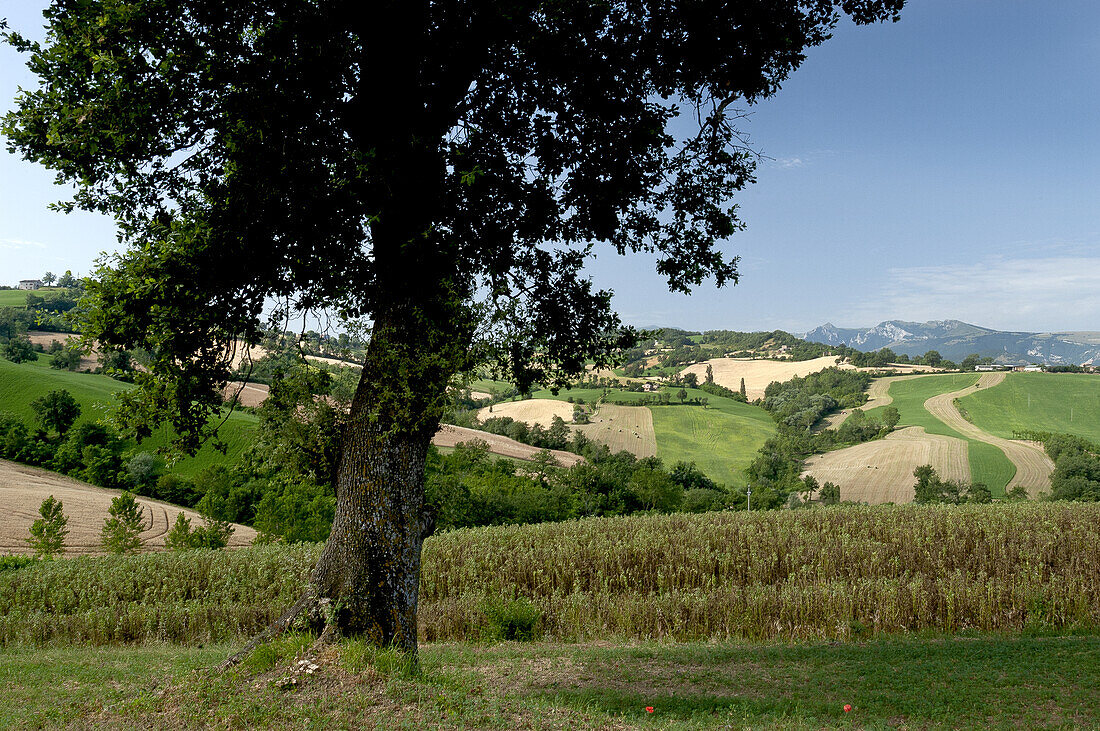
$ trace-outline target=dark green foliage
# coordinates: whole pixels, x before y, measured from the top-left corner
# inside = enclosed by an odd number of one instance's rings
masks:
[[[124,467],[122,456],[126,444],[112,427],[96,422],[85,421],[70,430],[54,456],[52,466],[57,470],[104,487],[126,487],[129,483],[129,477]]]
[[[82,354],[80,348],[61,346],[59,343],[57,348],[51,350],[52,354],[50,358],[50,366],[54,369],[75,371],[79,368]]]
[[[486,600],[482,608],[484,615],[484,639],[494,641],[532,641],[538,638],[538,631],[542,616],[541,611],[529,601],[521,597],[507,601],[496,599]]]
[[[27,541],[37,556],[53,556],[62,552],[65,537],[69,532],[67,527],[68,518],[64,515],[62,502],[51,495],[43,501],[39,509],[40,517],[33,522],[30,528],[31,537]]]
[[[14,571],[37,563],[37,559],[31,556],[15,555],[0,555],[0,574],[7,572]]]
[[[951,480],[942,480],[931,465],[921,465],[914,470],[914,475],[917,479],[914,501],[921,504],[934,503],[947,503],[951,504],[974,503],[988,503],[992,501],[991,492],[987,486],[981,483],[966,484]]]
[[[31,402],[30,406],[36,413],[40,421],[45,429],[54,431],[63,436],[81,414],[81,408],[70,392],[64,389],[49,392],[49,393],[42,397]]]
[[[36,360],[37,356],[31,343],[28,337],[24,335],[17,335],[12,337],[2,346],[0,346],[0,355],[10,361],[17,363],[21,363]]]
[[[314,483],[287,481],[276,478],[271,481],[255,509],[254,527],[260,532],[262,541],[279,541],[290,543],[323,541],[328,537],[335,512],[336,499],[329,490]]]
[[[112,500],[108,513],[108,517],[101,532],[101,541],[104,549],[110,553],[126,554],[138,551],[144,543],[140,535],[147,527],[144,510],[135,500],[133,493],[124,491]]]

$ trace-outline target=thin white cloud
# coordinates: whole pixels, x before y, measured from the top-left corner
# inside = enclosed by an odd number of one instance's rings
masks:
[[[11,250],[22,249],[31,247],[36,248],[46,248],[46,245],[40,242],[33,241],[29,241],[7,238],[0,238],[0,248]]]
[[[802,158],[798,157],[783,157],[775,159],[774,165],[781,169],[789,169],[803,166],[804,162]]]
[[[968,264],[942,265],[888,269],[881,285],[870,287],[871,297],[849,307],[844,316],[848,322],[862,326],[888,319],[920,321],[936,319],[958,319],[1003,330],[1100,330],[1100,256],[1059,256],[1035,258],[1011,258],[995,256]]]

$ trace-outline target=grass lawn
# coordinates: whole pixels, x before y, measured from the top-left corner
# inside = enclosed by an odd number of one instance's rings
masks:
[[[922,404],[930,398],[939,394],[961,390],[977,383],[981,373],[933,375],[898,381],[891,385],[889,393],[893,400],[891,405],[898,409],[900,416],[899,426],[921,426],[927,433],[959,438],[967,441],[972,481],[986,484],[996,496],[1003,495],[1007,483],[1015,475],[1015,467],[1000,449],[987,443],[969,439],[945,424],[926,410]],[[867,411],[868,415],[880,417],[884,406]]]
[[[48,366],[48,356],[40,353],[37,361],[18,364],[0,358],[0,410],[15,414],[29,425],[36,422],[36,416],[30,405],[32,401],[54,390],[64,389],[69,391],[80,405],[82,412],[77,422],[100,419],[108,415],[116,393],[132,388],[130,384],[121,382],[104,375],[79,373],[54,369]],[[253,431],[259,419],[250,413],[234,412],[221,429],[221,439],[227,443],[227,454],[221,454],[209,443],[195,456],[179,460],[170,470],[190,477],[211,464],[235,461],[251,443]],[[152,451],[166,444],[172,432],[167,426],[139,446],[143,450]]]
[[[1100,376],[1088,374],[1036,373],[1009,373],[1001,384],[988,389],[983,389],[960,400],[960,405],[965,408],[974,424],[991,433],[1004,438],[1012,438],[1014,430],[1032,430],[1058,432],[1073,434],[1100,443]]]
[[[422,645],[420,672],[412,672],[390,653],[374,653],[355,641],[322,650],[313,673],[292,672],[310,639],[290,637],[256,651],[239,669],[220,674],[203,671],[227,655],[226,647],[6,648],[0,656],[0,677],[7,701],[0,705],[0,727],[99,726],[117,728],[197,727],[362,728],[650,728],[673,729],[751,728],[1040,728],[1095,727],[1100,721],[1100,637],[912,637],[837,644],[700,644],[574,645],[505,643],[496,645]]]

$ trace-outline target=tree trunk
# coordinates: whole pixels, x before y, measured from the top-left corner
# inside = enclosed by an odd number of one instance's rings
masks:
[[[350,426],[345,439],[338,479],[336,514],[331,533],[313,574],[312,584],[318,598],[330,598],[337,627],[343,633],[364,636],[377,646],[392,646],[415,654],[417,646],[417,607],[421,552],[425,528],[424,493],[424,470],[430,434],[382,434],[378,427],[361,421]]]
[[[415,655],[417,647],[417,606],[422,542],[435,526],[423,503],[426,455],[445,404],[447,386],[466,350],[460,327],[440,328],[439,323],[458,323],[438,312],[407,304],[376,318],[364,366],[343,439],[336,489],[337,504],[332,530],[311,579],[313,600],[329,600],[327,623],[341,634],[363,636],[379,647],[393,646]]]

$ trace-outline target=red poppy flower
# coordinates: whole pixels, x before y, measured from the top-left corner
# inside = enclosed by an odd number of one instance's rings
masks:
[[[844,712],[848,713],[852,710],[852,706],[850,704],[846,704],[843,708]]]
[[[647,713],[653,713],[654,711],[654,707],[650,706],[647,706],[645,709]]]

